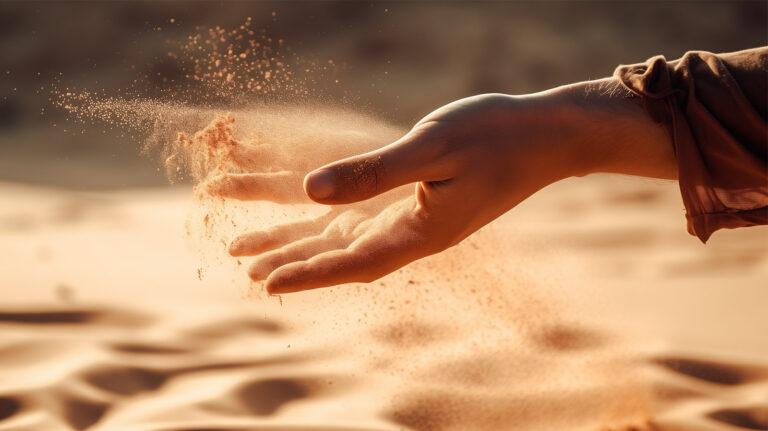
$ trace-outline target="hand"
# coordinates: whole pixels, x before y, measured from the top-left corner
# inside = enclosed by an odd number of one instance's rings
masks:
[[[263,239],[278,236],[277,232],[250,234],[236,239],[229,250],[234,255],[254,255],[274,249],[257,257],[248,272],[253,280],[265,280],[269,293],[287,293],[352,282],[370,282],[414,261],[452,246],[548,184],[566,177],[602,171],[642,174],[662,172],[669,177],[671,147],[664,131],[654,126],[636,104],[608,99],[611,103],[584,108],[581,104],[591,96],[578,86],[529,96],[481,95],[454,102],[428,115],[401,139],[381,149],[333,163],[308,174],[304,183],[306,194],[317,202],[334,205],[363,201],[402,185],[416,183],[414,193],[380,211],[353,211],[327,216],[334,220],[319,234],[304,238],[299,230],[282,232],[282,240],[294,241],[276,250],[281,244]],[[661,161],[661,167],[637,162],[638,151],[650,161]],[[315,229],[322,223],[310,223]]]
[[[284,293],[350,282],[366,282],[374,280],[415,260],[440,251],[456,243],[554,179],[545,175],[549,170],[536,168],[536,161],[552,163],[552,157],[544,157],[540,148],[532,145],[513,145],[518,139],[519,129],[509,126],[517,100],[509,96],[486,95],[455,102],[427,116],[400,140],[379,150],[329,165],[308,175],[305,184],[308,195],[319,203],[344,204],[368,199],[396,187],[418,181],[415,192],[381,210],[369,206],[345,211],[335,210],[318,220],[274,228],[270,231],[247,234],[235,239],[229,249],[234,256],[259,255],[250,267],[249,274],[253,280],[267,280],[267,290],[273,293]],[[252,188],[242,186],[243,194]]]

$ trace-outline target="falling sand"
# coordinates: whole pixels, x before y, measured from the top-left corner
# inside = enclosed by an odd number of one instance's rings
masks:
[[[250,308],[240,322],[222,315],[206,316],[218,299],[199,301],[195,315],[152,341],[110,343],[118,358],[151,351],[157,358],[134,367],[127,359],[109,366],[85,368],[75,375],[111,394],[110,401],[84,401],[76,386],[61,388],[58,394],[107,411],[138,392],[147,393],[144,403],[132,401],[108,416],[94,415],[96,427],[137,423],[137,417],[179,425],[179,419],[200,417],[195,426],[255,426],[251,419],[265,418],[273,425],[290,424],[377,429],[454,430],[489,429],[652,430],[665,429],[653,421],[661,405],[685,397],[679,385],[666,385],[663,397],[647,378],[644,356],[621,330],[593,329],[601,307],[580,308],[576,300],[595,293],[587,287],[568,297],[543,257],[543,245],[529,239],[507,219],[491,224],[452,249],[416,262],[373,283],[346,285],[282,298],[279,305],[245,275],[251,257],[230,257],[232,239],[252,231],[266,232],[264,251],[334,229],[348,229],[412,193],[410,186],[394,190],[368,202],[328,208],[310,202],[301,190],[305,173],[331,161],[376,149],[401,137],[405,130],[352,108],[308,97],[333,62],[303,62],[278,50],[286,44],[250,27],[250,20],[236,30],[204,29],[179,45],[168,57],[186,64],[184,82],[169,82],[169,97],[128,99],[69,89],[57,91],[54,101],[86,125],[99,120],[142,137],[144,153],[156,156],[172,182],[192,183],[194,196],[185,229],[199,261],[185,269],[199,282],[217,286],[219,296],[226,297],[225,286],[241,286]],[[22,392],[17,396],[0,396],[0,429],[3,418],[42,401],[34,392]],[[255,359],[263,348],[242,342],[259,333],[261,346],[281,346],[283,352],[270,359]],[[152,260],[147,269],[167,279],[172,265]],[[247,189],[231,178],[244,174],[259,174]],[[276,368],[255,379],[250,363]],[[169,240],[168,230],[151,231],[152,241]],[[185,305],[184,288],[166,288]],[[212,397],[205,396],[204,370],[210,375]],[[0,314],[0,321],[29,318],[20,314]],[[163,360],[169,355],[187,356],[185,364]],[[196,388],[194,399],[184,397],[184,384]],[[546,231],[531,221],[530,228],[544,236]],[[317,403],[302,410],[301,398]],[[128,250],[140,255],[144,242]],[[115,325],[130,333],[128,321]],[[248,316],[256,312],[264,312],[264,319]],[[155,293],[153,301],[169,296]]]

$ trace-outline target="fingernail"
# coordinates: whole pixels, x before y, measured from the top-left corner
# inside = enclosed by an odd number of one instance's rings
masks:
[[[280,294],[279,289],[272,285],[271,283],[267,282],[266,283],[265,288],[267,292],[267,293],[271,295]]]
[[[269,274],[269,271],[264,269],[261,265],[253,265],[248,269],[248,274],[251,280],[257,282],[266,280]]]
[[[234,257],[239,256],[240,250],[242,246],[242,242],[239,238],[235,238],[229,245],[228,250],[229,254]]]
[[[268,293],[272,295],[277,294],[282,294],[291,292],[290,286],[290,282],[279,270],[274,272],[266,279],[266,283],[265,287]]]
[[[268,278],[266,281],[265,286],[267,293],[271,295],[283,293],[280,287],[275,281]]]
[[[309,196],[314,199],[324,199],[330,197],[334,191],[335,182],[334,173],[329,170],[320,170],[307,176],[305,183],[305,189]]]

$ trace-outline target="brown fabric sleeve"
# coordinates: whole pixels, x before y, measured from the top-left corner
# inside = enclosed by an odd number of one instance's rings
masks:
[[[655,121],[665,124],[671,133],[678,164],[678,176],[682,199],[686,209],[688,231],[706,242],[712,233],[719,229],[768,224],[768,46],[733,53],[716,55],[708,52],[690,51],[677,61],[667,62],[663,56],[654,57],[642,64],[618,66],[614,74],[628,90],[641,99],[646,110]]]

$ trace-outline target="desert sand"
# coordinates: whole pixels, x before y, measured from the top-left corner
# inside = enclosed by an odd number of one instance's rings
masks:
[[[82,192],[10,183],[0,184],[0,252],[2,256],[0,327],[0,430],[489,430],[768,430],[768,227],[717,232],[706,246],[687,234],[676,183],[599,174],[550,186],[453,249],[415,263],[370,285],[351,285],[268,298],[220,244],[201,254],[199,240],[187,234],[183,223],[195,201],[189,186],[108,192]],[[250,213],[261,225],[306,217],[305,207],[255,203]]]

